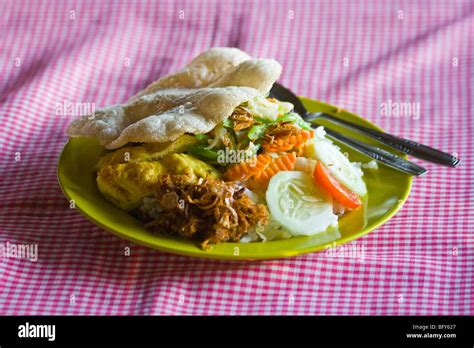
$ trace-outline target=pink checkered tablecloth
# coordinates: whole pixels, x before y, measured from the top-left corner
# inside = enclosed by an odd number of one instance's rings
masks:
[[[51,315],[246,314],[386,315],[473,315],[474,259],[472,161],[473,127],[474,1],[333,1],[116,1],[34,1],[0,0],[0,246],[30,244],[38,246],[38,261],[3,256],[0,260],[0,315]],[[95,103],[98,107],[123,101],[158,77],[184,66],[194,56],[212,46],[236,46],[255,56],[276,58],[285,67],[281,81],[299,94],[335,104],[368,118],[391,132],[455,153],[464,161],[456,170],[425,164],[430,174],[415,181],[408,203],[393,219],[372,233],[352,243],[365,249],[365,258],[328,258],[321,252],[288,259],[259,262],[212,261],[172,255],[129,243],[95,226],[68,205],[57,184],[56,173],[58,156],[66,141],[65,128],[74,116],[58,115],[57,107],[69,103]],[[382,115],[381,104],[390,102],[419,104],[420,113],[401,117]],[[131,255],[124,258],[124,247],[131,247]]]

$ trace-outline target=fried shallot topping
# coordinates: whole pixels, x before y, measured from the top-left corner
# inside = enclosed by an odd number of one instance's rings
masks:
[[[254,203],[244,192],[245,188],[237,183],[233,182],[225,182],[219,179],[201,179],[197,183],[189,177],[184,175],[162,175],[159,181],[157,191],[155,196],[163,212],[159,214],[157,218],[146,224],[147,228],[155,232],[178,235],[186,238],[200,241],[203,249],[207,248],[209,243],[232,242],[238,242],[243,235],[248,232],[251,227],[264,225],[268,223],[268,212],[264,205]]]
[[[274,139],[283,138],[287,138],[291,136],[296,136],[301,132],[300,128],[296,127],[293,123],[289,122],[279,122],[269,127],[266,131],[264,137],[264,142],[271,144],[276,140]]]
[[[248,111],[241,107],[236,107],[233,112],[229,119],[233,122],[234,130],[237,131],[243,130],[248,128],[252,126],[256,121],[251,115]]]

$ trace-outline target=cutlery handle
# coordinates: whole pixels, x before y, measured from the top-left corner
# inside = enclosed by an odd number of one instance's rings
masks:
[[[329,128],[325,128],[325,132],[332,137],[360,152],[397,170],[410,175],[420,176],[426,173],[426,169],[414,163],[393,154],[385,150],[362,142],[353,138],[344,135]]]
[[[343,125],[355,131],[365,135],[395,149],[418,158],[428,161],[447,166],[454,167],[460,163],[459,159],[449,154],[425,145],[414,141],[386,133],[366,127],[323,113],[308,114],[310,119],[315,119],[319,118]]]

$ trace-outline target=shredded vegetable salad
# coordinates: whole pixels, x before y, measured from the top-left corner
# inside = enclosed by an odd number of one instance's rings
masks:
[[[299,115],[293,112],[293,105],[270,98],[256,98],[245,103],[236,108],[231,116],[209,133],[195,135],[199,142],[187,151],[213,166],[222,172],[224,180],[242,183],[246,189],[246,193],[254,202],[266,205],[270,215],[270,222],[265,226],[256,226],[241,237],[242,242],[271,240],[304,235],[324,234],[330,227],[336,227],[339,217],[352,210],[361,207],[361,197],[367,193],[366,186],[362,178],[363,174],[359,164],[351,162],[325,135],[323,127],[314,128]]]

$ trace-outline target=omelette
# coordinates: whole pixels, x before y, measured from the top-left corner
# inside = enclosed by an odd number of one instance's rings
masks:
[[[137,160],[119,163],[109,164],[101,163],[97,176],[97,184],[99,190],[105,198],[120,208],[126,211],[131,211],[139,207],[145,197],[152,195],[161,175],[168,174],[187,175],[193,180],[200,178],[219,178],[221,173],[205,162],[185,153],[174,153],[166,155],[159,160],[151,159],[153,156],[147,157],[143,155],[146,151],[143,146],[138,146],[133,148],[128,148],[127,154],[132,158],[140,158]],[[116,154],[112,152],[111,156],[101,159],[105,162],[112,159]]]

